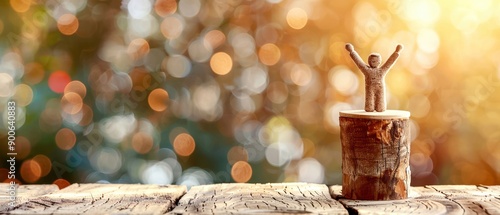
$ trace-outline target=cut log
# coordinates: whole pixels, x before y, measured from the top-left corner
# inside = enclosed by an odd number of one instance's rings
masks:
[[[192,187],[188,193],[181,198],[178,206],[170,213],[177,214],[278,214],[307,214],[311,213],[318,214],[348,214],[343,205],[331,198],[327,186],[321,184],[299,183],[284,183],[282,184],[222,184],[198,186]]]
[[[340,118],[341,137],[342,151],[342,166],[343,180],[342,193],[345,198],[359,200],[398,200],[407,198],[411,177],[409,165],[410,147],[409,112],[405,111],[388,110],[383,112],[366,112],[363,110],[355,110],[353,111],[340,111]]]
[[[171,210],[182,195],[186,193],[186,187],[173,185],[166,186],[158,185],[120,184],[73,184],[64,189],[36,198],[10,209],[9,214],[107,214],[164,214]]]

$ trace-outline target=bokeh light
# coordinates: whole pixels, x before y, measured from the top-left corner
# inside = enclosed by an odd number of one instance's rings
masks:
[[[60,16],[57,21],[57,26],[60,32],[65,35],[72,35],[78,30],[79,26],[79,22],[77,17],[72,14],[65,14],[61,16]]]
[[[35,63],[30,63],[25,66],[25,72],[23,78],[25,82],[31,85],[34,85],[39,83],[43,80],[45,73],[43,66],[41,64],[37,63],[33,62]]]
[[[68,150],[72,149],[76,142],[76,136],[74,132],[70,129],[66,128],[61,128],[56,134],[55,138],[55,142],[58,147],[63,150]]]
[[[299,8],[292,8],[292,9],[288,11],[286,18],[287,22],[289,26],[295,29],[301,29],[307,24],[308,20],[308,16],[306,12],[303,9]]]
[[[151,136],[146,133],[142,132],[137,132],[139,133],[134,134],[132,138],[132,147],[137,153],[141,154],[145,154],[149,152],[152,148],[153,144],[153,140]]]
[[[228,152],[227,157],[229,164],[233,165],[237,162],[239,161],[243,161],[247,162],[248,160],[248,153],[246,149],[244,147],[240,146],[233,146]]]
[[[131,41],[127,49],[127,52],[130,56],[132,60],[138,60],[142,58],[147,54],[149,53],[150,49],[149,43],[144,39],[140,38],[138,38]]]
[[[195,141],[192,136],[186,133],[180,133],[180,134],[176,136],[173,142],[173,146],[176,153],[181,156],[190,156],[194,151],[196,146]]]
[[[63,93],[66,86],[71,80],[71,78],[66,72],[62,71],[56,71],[51,73],[48,80],[48,84],[50,88],[53,92],[59,93]]]
[[[24,107],[28,105],[32,102],[33,96],[33,91],[31,87],[25,84],[20,84],[16,86],[14,90],[15,92],[13,96],[13,99],[16,101],[19,106]]]
[[[26,160],[21,164],[20,173],[22,179],[28,183],[33,183],[39,180],[42,174],[42,169],[40,165],[37,161],[33,160]]]
[[[81,99],[85,98],[87,91],[86,87],[81,81],[75,80],[76,81],[72,81],[67,84],[64,89],[64,94],[71,93],[71,92],[74,93],[78,94]]]
[[[18,150],[17,154],[17,158],[19,159],[23,159],[27,157],[31,152],[32,147],[31,146],[30,140],[23,136],[17,136],[16,139],[15,144],[16,142],[16,149]]]
[[[58,179],[57,179],[51,184],[53,184],[57,185],[59,189],[62,189],[68,187],[70,184],[70,182],[64,179],[60,178]]]
[[[155,12],[160,16],[164,17],[171,14],[175,13],[177,9],[177,1],[175,0],[157,0],[154,5]]]
[[[82,109],[83,105],[83,99],[76,93],[70,92],[68,93],[64,93],[64,94],[61,100],[61,106],[63,111],[70,114],[75,114],[79,112]]]
[[[253,171],[252,168],[249,163],[248,163],[244,161],[238,161],[232,166],[231,171],[231,176],[235,182],[242,183],[248,182],[251,179]]]
[[[161,31],[164,36],[168,39],[175,39],[180,36],[182,32],[184,29],[184,24],[182,21],[180,17],[174,16],[169,16],[164,19],[161,23]]]
[[[241,182],[281,182],[302,181],[331,184],[342,184],[339,111],[364,108],[364,78],[345,50],[345,43],[352,43],[364,61],[371,52],[380,53],[383,60],[387,60],[398,43],[405,45],[399,58],[385,78],[388,109],[410,110],[412,185],[447,184],[500,184],[499,112],[500,46],[497,37],[500,27],[499,2],[488,0],[450,2],[439,0],[404,1],[362,1],[350,2],[321,0],[311,1],[274,0],[236,1],[164,0],[147,1],[130,0],[111,3],[104,1],[47,1],[5,0],[0,27],[0,133],[7,131],[8,102],[16,101],[16,147],[21,176],[17,178],[20,183],[54,183],[61,187],[80,182],[181,184],[189,187],[208,183]],[[60,176],[54,170],[62,166],[73,168]]]
[[[52,166],[51,159],[44,155],[40,154],[38,154],[32,158],[32,160],[39,164],[41,171],[40,175],[41,177],[45,176],[50,173],[51,169],[52,171]]]
[[[271,66],[277,63],[279,60],[281,56],[281,53],[279,47],[275,46],[277,45],[271,43],[267,43],[262,46],[259,51],[259,58],[263,64],[270,66]]]
[[[13,93],[14,89],[14,82],[12,78],[13,77],[8,74],[4,73],[0,73],[0,97],[6,97],[10,96]]]
[[[23,13],[29,10],[31,5],[31,0],[10,0],[10,4],[11,6],[14,10],[15,11],[19,13]]]
[[[225,75],[229,73],[231,71],[233,64],[231,57],[226,53],[222,52],[218,52],[213,55],[210,61],[210,65],[214,73],[218,74],[219,75]]]
[[[149,94],[148,99],[148,103],[151,108],[152,109],[159,112],[163,111],[167,109],[167,105],[169,98],[168,92],[163,89],[162,89],[159,88],[154,90]]]

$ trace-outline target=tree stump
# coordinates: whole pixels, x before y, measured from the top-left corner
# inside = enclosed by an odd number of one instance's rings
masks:
[[[343,175],[342,194],[345,198],[359,200],[392,200],[405,199],[408,197],[411,175],[409,166],[410,146],[410,142],[409,119],[410,113],[406,111],[389,110],[382,112],[366,112],[362,110],[355,110],[351,111],[340,111],[340,118],[341,137],[342,151],[342,171]]]

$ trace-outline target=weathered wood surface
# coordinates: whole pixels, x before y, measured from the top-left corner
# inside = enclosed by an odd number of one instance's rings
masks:
[[[410,191],[409,198],[405,200],[381,201],[366,201],[345,199],[341,194],[341,186],[331,186],[330,191],[332,196],[343,204],[351,213],[358,214],[436,214],[500,214],[500,186],[448,185],[441,185],[437,186],[411,187]]]
[[[392,200],[407,199],[409,190],[411,175],[409,165],[410,147],[409,112],[405,111],[389,111],[383,112],[370,113],[355,111],[345,111],[340,113],[340,122],[342,151],[343,195],[347,198],[361,200]]]
[[[331,198],[327,185],[318,184],[300,183],[286,183],[284,184],[221,184],[192,187],[190,191],[179,201],[179,205],[171,212],[174,214],[187,214],[191,213],[214,214],[267,214],[271,213],[276,214],[287,214],[291,213],[298,214],[348,214],[343,205]]]
[[[179,198],[186,193],[186,187],[173,185],[166,186],[156,185],[122,184],[73,184],[67,188],[41,196],[18,205],[10,209],[9,213],[14,214],[164,214],[171,210]]]
[[[18,205],[28,201],[36,198],[42,195],[53,192],[59,190],[57,185],[51,184],[53,185],[19,185],[15,184],[16,197],[14,204]],[[10,185],[7,183],[0,183],[0,211],[6,211],[9,207],[10,197],[9,193],[9,189]]]
[[[280,183],[278,184],[221,184],[198,186],[192,187],[186,194],[186,188],[182,186],[141,185],[137,184],[74,184],[61,190],[54,185],[20,185],[17,190],[17,205],[13,208],[4,207],[9,197],[5,192],[0,193],[0,214],[176,214],[258,214],[285,214],[289,213],[306,214],[500,214],[500,186],[448,185],[438,185],[410,188],[409,198],[404,200],[376,201],[350,200],[342,196],[342,185],[327,186],[322,184],[298,183]],[[7,184],[0,184],[0,189],[6,192]]]

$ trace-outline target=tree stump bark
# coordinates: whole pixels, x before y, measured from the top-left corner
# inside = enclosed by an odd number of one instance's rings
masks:
[[[340,118],[341,137],[342,151],[342,169],[343,177],[342,194],[345,198],[359,200],[392,200],[407,199],[411,176],[409,165],[410,147],[409,112],[403,111],[390,110],[382,112],[366,112],[362,110],[355,110],[353,111],[340,111]]]

